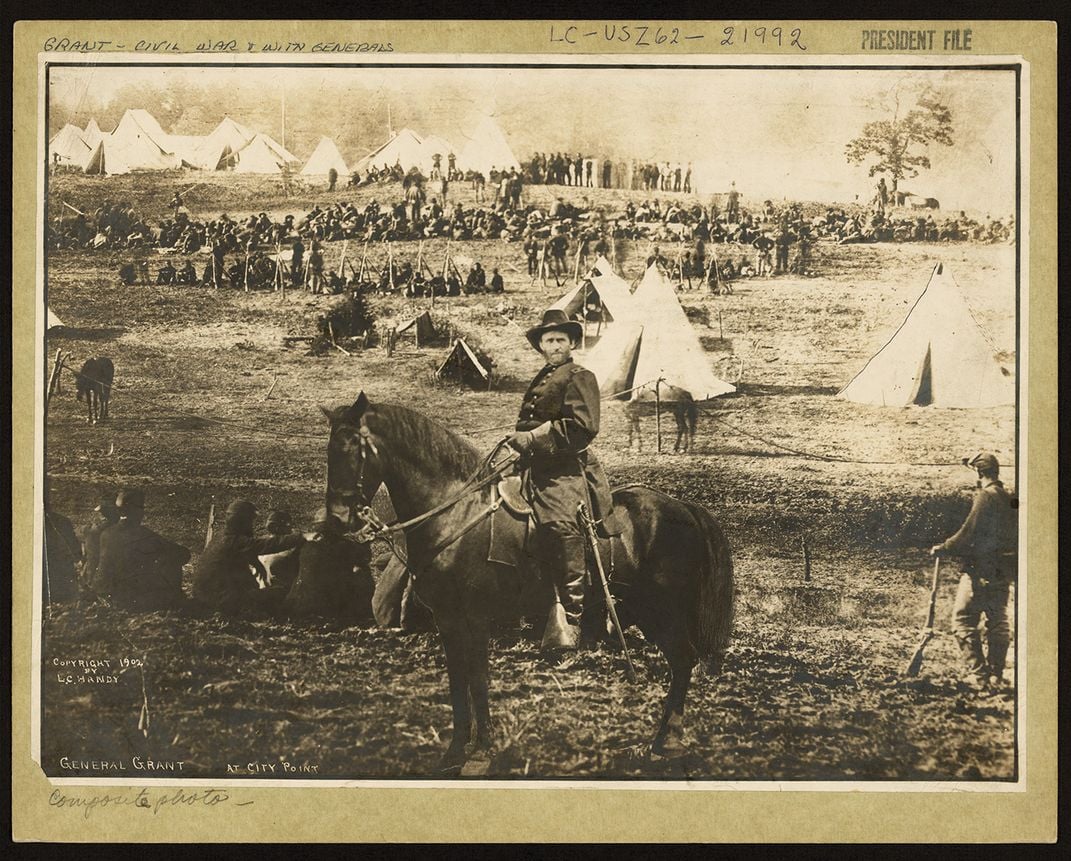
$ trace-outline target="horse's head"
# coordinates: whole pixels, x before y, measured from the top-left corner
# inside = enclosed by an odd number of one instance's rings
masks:
[[[360,509],[368,506],[382,482],[378,450],[364,419],[370,402],[362,391],[351,406],[331,410],[321,407],[331,426],[328,448],[327,487],[327,509],[353,531],[365,525],[358,516]]]

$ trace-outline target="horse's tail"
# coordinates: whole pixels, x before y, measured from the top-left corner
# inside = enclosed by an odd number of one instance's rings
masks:
[[[693,644],[710,673],[717,674],[720,670],[729,641],[732,629],[734,602],[734,587],[733,566],[730,547],[722,530],[709,512],[700,505],[687,503],[698,525],[706,547],[705,560],[699,571],[698,596],[693,605],[691,624],[694,640]]]

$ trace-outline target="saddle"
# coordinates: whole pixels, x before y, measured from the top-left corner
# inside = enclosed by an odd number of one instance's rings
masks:
[[[502,478],[497,485],[497,491],[503,503],[508,510],[519,517],[525,517],[532,514],[532,510],[528,502],[523,495],[521,487],[521,478],[518,474]]]

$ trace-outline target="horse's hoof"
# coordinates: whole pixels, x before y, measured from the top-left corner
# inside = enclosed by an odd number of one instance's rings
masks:
[[[463,750],[458,750],[450,749],[444,754],[439,763],[437,771],[443,776],[458,776],[461,772],[467,760],[467,758]]]
[[[671,736],[663,739],[656,739],[651,748],[651,758],[656,761],[660,759],[678,759],[689,754],[689,749],[680,738]]]
[[[485,776],[489,773],[491,766],[491,756],[489,752],[477,753],[470,757],[460,769],[460,776],[465,777],[478,777]]]

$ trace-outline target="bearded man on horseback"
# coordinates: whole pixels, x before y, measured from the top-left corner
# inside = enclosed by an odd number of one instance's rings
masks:
[[[564,611],[564,625],[552,611],[543,640],[544,649],[571,650],[578,648],[587,569],[584,536],[577,518],[578,504],[584,503],[598,525],[601,538],[617,534],[610,488],[604,473],[590,446],[599,431],[600,413],[599,385],[593,373],[574,362],[570,354],[582,338],[581,324],[568,318],[564,311],[553,309],[546,311],[540,324],[526,331],[527,340],[547,361],[526,390],[515,431],[507,443],[522,455],[523,487],[534,514],[536,550],[543,573],[551,580]]]

